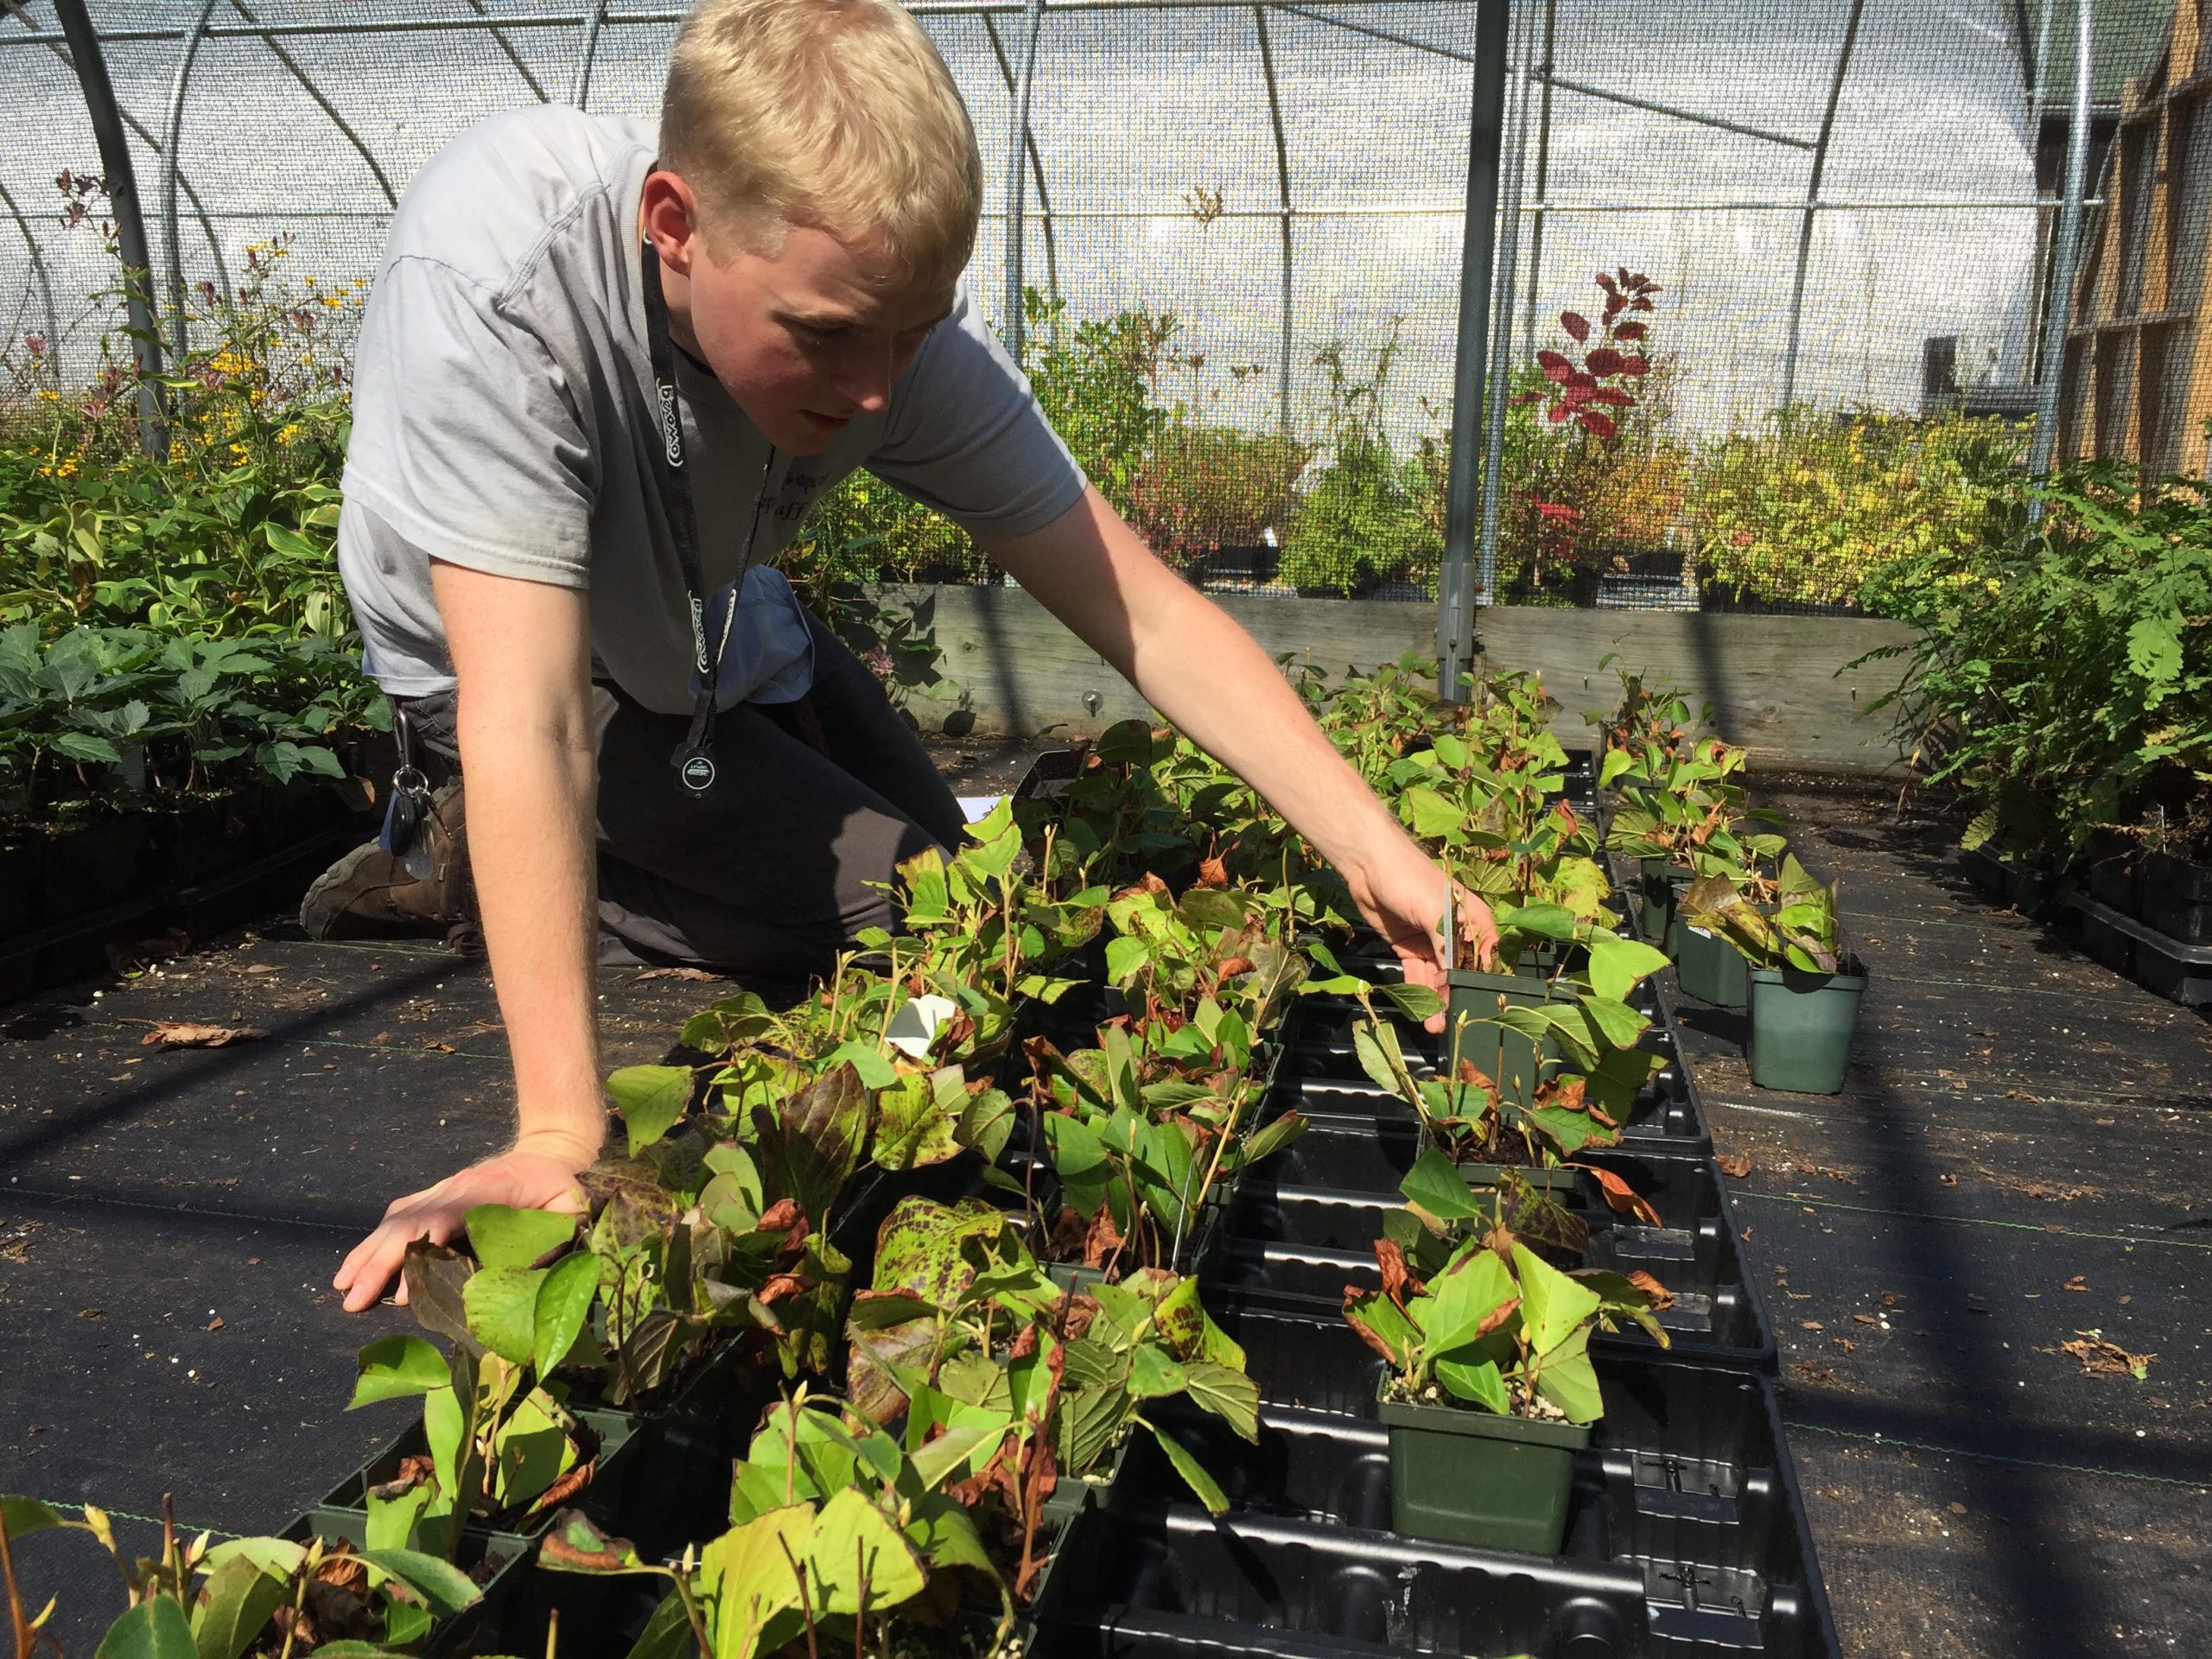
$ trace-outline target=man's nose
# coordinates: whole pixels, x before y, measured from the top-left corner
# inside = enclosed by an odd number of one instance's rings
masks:
[[[893,377],[893,348],[888,341],[872,344],[860,352],[836,383],[839,394],[855,405],[859,412],[873,415],[887,409]]]

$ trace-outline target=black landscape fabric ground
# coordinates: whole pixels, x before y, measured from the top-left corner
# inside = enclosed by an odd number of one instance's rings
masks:
[[[2212,1263],[2212,1207],[2203,1197],[2212,1131],[2212,1025],[2091,964],[2050,933],[1971,896],[1944,830],[1862,791],[1768,789],[1815,868],[1843,877],[1845,912],[1875,970],[1847,1091],[1827,1100],[1753,1090],[1737,1046],[1741,1019],[1682,1003],[1685,1039],[1731,1179],[1745,1249],[1781,1334],[1784,1414],[1847,1654],[1895,1658],[2212,1652],[2212,1599],[2202,1542],[2212,1523],[2212,1370],[2202,1285]],[[185,1528],[272,1530],[321,1494],[406,1421],[404,1402],[346,1413],[357,1348],[412,1325],[392,1306],[348,1319],[327,1286],[337,1262],[395,1195],[431,1183],[499,1142],[511,1110],[504,1039],[484,963],[426,944],[315,944],[275,924],[126,981],[106,980],[0,1013],[0,1489],[151,1517],[169,1491]],[[56,1594],[64,1653],[82,1659],[122,1603],[112,1569],[89,1538],[44,1536],[17,1552],[34,1608]],[[627,969],[600,975],[607,1065],[658,1059],[686,1013],[730,988]],[[158,1020],[260,1027],[268,1037],[223,1049],[166,1050],[143,1041]],[[2059,1345],[2088,1331],[2148,1361],[2145,1375],[2093,1374]],[[961,789],[1004,788],[1012,768],[969,754]],[[150,1551],[153,1529],[133,1522],[125,1541]]]

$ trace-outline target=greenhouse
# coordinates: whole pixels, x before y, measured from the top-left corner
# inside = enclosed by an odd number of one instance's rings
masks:
[[[2209,0],[1715,0],[1637,10],[1567,0],[0,0],[0,1555],[16,1656],[448,1655],[1579,1659],[2188,1654],[2212,1644],[2199,1541],[2212,1517],[2212,1333],[2198,1307],[2212,1053],[2212,14]]]

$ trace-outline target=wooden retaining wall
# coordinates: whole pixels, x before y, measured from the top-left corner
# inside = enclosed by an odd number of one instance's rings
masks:
[[[1555,728],[1571,743],[1588,741],[1584,711],[1611,706],[1618,693],[1613,669],[1598,666],[1609,652],[1653,683],[1668,682],[1713,705],[1716,728],[1765,766],[1820,772],[1888,772],[1902,764],[1885,717],[1860,721],[1858,713],[1897,682],[1901,664],[1885,661],[1847,671],[1844,665],[1869,651],[1911,639],[1904,625],[1874,619],[1498,607],[1480,613],[1478,644],[1490,667],[1541,670],[1547,687],[1563,706]],[[1088,733],[1146,710],[1143,702],[1103,661],[1018,588],[886,586],[873,590],[881,603],[925,610],[943,653],[941,671],[963,688],[958,703],[913,701],[908,707],[926,728],[1021,737]],[[1292,652],[1335,675],[1434,650],[1434,608],[1425,604],[1222,594],[1217,600],[1271,653]]]

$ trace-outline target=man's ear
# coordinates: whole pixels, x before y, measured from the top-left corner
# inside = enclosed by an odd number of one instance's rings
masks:
[[[690,257],[698,244],[697,202],[690,185],[676,173],[658,168],[649,175],[644,183],[640,213],[643,232],[652,242],[664,267],[676,274],[689,276]]]

